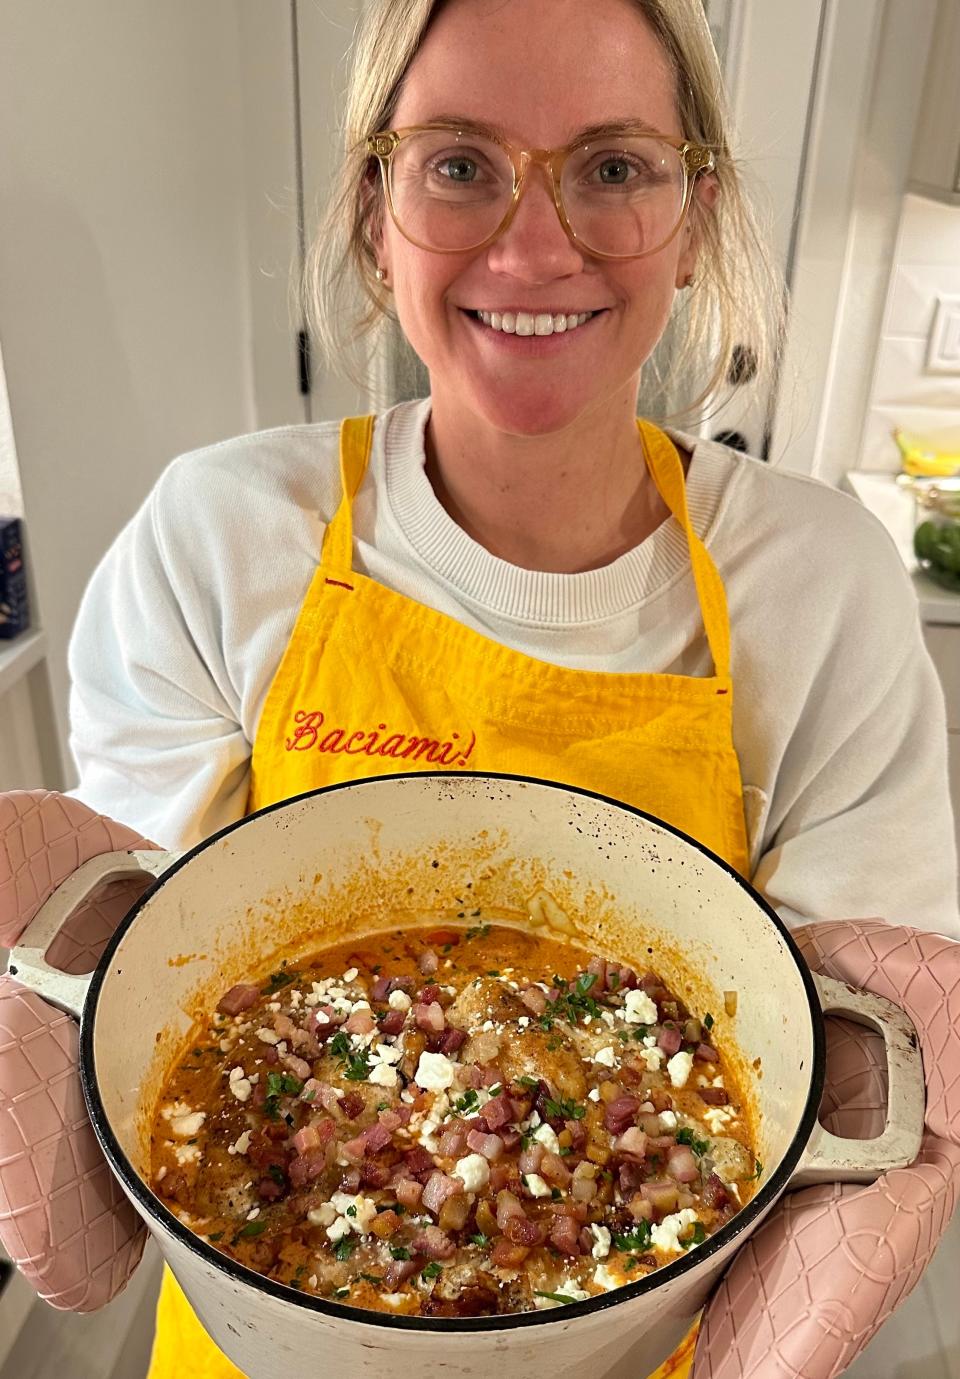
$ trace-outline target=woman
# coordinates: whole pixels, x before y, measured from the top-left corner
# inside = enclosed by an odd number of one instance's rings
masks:
[[[598,790],[646,808],[701,839],[756,883],[789,921],[861,913],[958,933],[941,696],[921,640],[912,590],[887,539],[855,504],[824,488],[635,419],[638,382],[682,292],[690,291],[694,327],[722,308],[715,383],[732,353],[735,294],[750,283],[750,222],[727,146],[710,37],[696,0],[384,0],[370,7],[358,45],[348,116],[348,161],[313,279],[332,287],[342,276],[329,230],[336,228],[376,307],[389,303],[430,374],[430,398],[366,422],[288,428],[226,443],[176,462],[106,558],[86,594],[73,643],[73,744],[82,773],[78,798],[169,846],[190,844],[251,809],[329,782],[415,767],[520,771]],[[237,1375],[215,1352],[171,1280],[165,1283],[152,1375]],[[905,821],[911,821],[911,869],[876,866],[900,846]]]

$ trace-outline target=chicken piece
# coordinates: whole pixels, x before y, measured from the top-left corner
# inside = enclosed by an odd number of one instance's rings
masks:
[[[524,1077],[543,1078],[564,1099],[583,1101],[587,1088],[583,1064],[575,1049],[565,1040],[557,1029],[548,1033],[533,1025],[524,1030],[510,1026],[503,1032],[501,1049],[498,1064],[506,1080],[515,1080]]]
[[[498,1025],[508,1022],[514,1022],[522,1016],[530,1016],[530,1011],[524,1006],[519,994],[503,981],[495,978],[480,977],[468,984],[457,996],[445,1012],[448,1023],[474,1034],[479,1033],[486,1022],[491,1021]]]
[[[755,1172],[755,1163],[753,1155],[740,1142],[728,1137],[711,1137],[709,1154],[721,1179],[732,1182],[741,1182],[753,1177]]]

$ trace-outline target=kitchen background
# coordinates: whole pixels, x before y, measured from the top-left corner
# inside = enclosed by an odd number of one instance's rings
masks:
[[[347,49],[363,0],[129,0],[120,7],[107,0],[47,0],[41,5],[4,6],[0,35],[0,515],[24,518],[32,610],[32,629],[0,644],[0,789],[74,784],[66,733],[66,644],[82,589],[95,564],[173,455],[243,431],[364,411],[422,391],[424,374],[394,332],[388,334],[365,393],[318,367],[303,391],[298,336],[304,328],[291,288],[331,170]],[[893,481],[901,460],[890,434],[895,425],[960,450],[960,0],[706,0],[740,128],[740,149],[792,292],[789,329],[778,377],[756,379],[698,429],[705,435],[739,431],[753,454],[853,491],[885,520],[910,564],[911,505]],[[0,1379],[140,1379],[145,1370],[158,1264],[151,1258],[119,1300],[99,1315],[77,1320],[35,1305],[20,1280],[0,1281]],[[960,1374],[960,1231],[957,1224],[925,1281],[852,1373],[859,1379],[956,1379]],[[960,600],[914,572],[921,615],[947,693],[954,797],[960,815]]]

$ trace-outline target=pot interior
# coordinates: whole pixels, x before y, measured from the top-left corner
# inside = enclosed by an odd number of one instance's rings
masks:
[[[205,843],[180,861],[124,922],[95,979],[84,1019],[92,1021],[92,1065],[86,1071],[102,1133],[105,1121],[130,1165],[143,1177],[148,1167],[147,1129],[161,1082],[196,1018],[235,982],[262,973],[276,954],[296,958],[343,938],[470,911],[541,918],[588,949],[621,959],[642,971],[654,966],[694,1011],[712,1013],[720,1047],[739,1051],[737,1071],[752,1100],[756,1148],[764,1167],[761,1185],[778,1176],[782,1187],[809,1133],[818,1092],[810,980],[777,918],[730,869],[669,828],[611,800],[547,783],[511,777],[420,773],[351,783],[304,796],[253,816]],[[736,992],[736,1014],[725,1011],[724,993]]]

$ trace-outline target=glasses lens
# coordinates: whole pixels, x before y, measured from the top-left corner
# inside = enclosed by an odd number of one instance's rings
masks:
[[[478,135],[447,130],[426,130],[403,138],[390,161],[390,191],[395,219],[405,235],[422,245],[436,250],[466,250],[478,245],[494,233],[509,208],[513,191],[513,169],[509,157],[499,145]]]
[[[584,247],[604,254],[629,256],[652,253],[670,240],[682,217],[687,180],[681,154],[669,144],[644,136],[616,137],[580,145],[565,162],[561,183],[562,199],[570,226]]]

